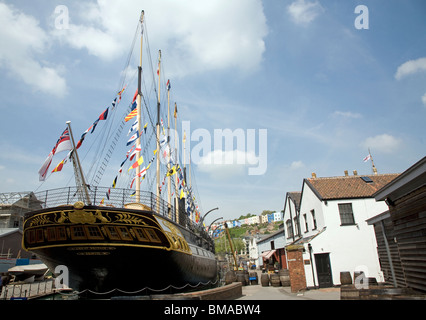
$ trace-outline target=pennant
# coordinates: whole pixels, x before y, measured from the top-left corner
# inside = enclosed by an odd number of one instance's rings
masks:
[[[370,154],[364,158],[363,161],[366,162],[371,159],[371,155]]]
[[[146,135],[146,131],[147,129],[148,123],[147,122],[144,126],[144,132]]]
[[[104,203],[104,198],[103,198],[100,203],[100,205],[103,205]]]
[[[126,145],[128,145],[126,146],[130,145],[136,141],[139,137],[139,132],[136,132],[135,134],[131,136],[131,137],[128,141]]]
[[[132,104],[135,102],[138,95],[138,89],[136,89],[136,91],[134,95],[132,100]]]
[[[118,176],[116,176],[113,182],[112,187],[115,188],[116,186]]]
[[[168,80],[166,86],[167,86],[167,90],[170,91],[171,87],[170,82],[170,80]]]
[[[62,169],[67,160],[67,158],[63,159],[52,171],[52,173],[56,172],[60,172]]]
[[[143,156],[139,156],[141,157],[127,170],[130,171],[132,169],[136,168],[142,164],[143,162]]]
[[[137,115],[137,109],[136,109],[132,111],[125,117],[125,122],[127,122],[133,118]]]
[[[109,107],[98,117],[98,119],[93,123],[91,133],[93,133],[97,125],[100,120],[105,120],[107,119]]]
[[[182,188],[180,195],[180,199],[182,199],[184,197],[184,193]]]

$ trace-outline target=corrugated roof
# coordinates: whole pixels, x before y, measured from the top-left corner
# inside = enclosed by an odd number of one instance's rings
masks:
[[[371,175],[363,176],[359,175],[355,176],[350,176],[315,178],[304,179],[321,200],[326,200],[352,198],[366,198],[373,197],[373,194],[399,176],[399,174],[380,174],[376,175]],[[373,182],[367,182],[362,179],[362,177],[369,177]]]

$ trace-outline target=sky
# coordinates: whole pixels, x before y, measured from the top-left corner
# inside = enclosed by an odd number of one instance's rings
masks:
[[[135,56],[126,64],[141,11],[145,12],[146,34],[149,40],[144,60],[156,65],[158,49],[162,51],[163,75],[172,81],[172,100],[178,104],[178,134],[187,129],[186,152],[192,158],[191,176],[202,213],[219,206],[206,219],[207,224],[217,218],[235,219],[248,213],[259,214],[264,210],[283,211],[286,192],[301,190],[303,180],[315,172],[318,177],[343,176],[345,170],[363,175],[372,173],[371,161],[362,162],[370,150],[379,173],[401,173],[426,155],[426,3],[422,0],[233,0],[197,1],[193,0],[103,1],[16,1],[0,1],[0,93],[2,97],[0,104],[0,192],[37,191],[73,185],[71,164],[61,172],[52,174],[43,182],[39,181],[38,171],[69,119],[78,138],[110,103],[120,88],[124,73],[134,76],[137,64]],[[135,89],[134,81],[126,91],[118,111],[120,117],[131,100]],[[115,172],[126,151],[124,134],[123,143],[111,162],[111,170]],[[109,186],[115,174],[110,172],[102,181],[102,185]],[[63,158],[58,155],[54,159],[52,167]],[[156,96],[148,88],[148,97]]]

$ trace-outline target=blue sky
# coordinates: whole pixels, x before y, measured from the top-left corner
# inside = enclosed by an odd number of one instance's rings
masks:
[[[165,77],[172,80],[172,100],[178,104],[180,122],[189,120],[192,133],[200,129],[210,134],[212,147],[199,156],[205,160],[192,164],[192,177],[196,183],[197,198],[203,213],[216,206],[221,209],[207,218],[207,222],[221,216],[228,220],[249,213],[259,214],[264,210],[283,210],[285,192],[300,190],[303,179],[315,172],[319,177],[343,175],[344,170],[357,170],[359,174],[371,174],[371,163],[362,162],[370,147],[379,174],[402,172],[425,155],[426,86],[426,3],[422,0],[362,0],[358,1],[316,0],[259,1],[253,0],[171,1],[0,1],[1,40],[0,57],[1,126],[0,131],[0,192],[41,190],[73,185],[71,165],[52,175],[42,185],[38,180],[38,171],[68,121],[72,120],[74,134],[79,137],[109,104],[119,89],[123,72],[141,9],[145,11],[150,50],[155,65],[158,50],[162,49]],[[246,139],[250,130],[255,133],[255,150],[242,149],[245,164],[209,164],[208,159],[224,156],[229,150],[214,148],[214,131],[223,129],[240,130]],[[267,169],[260,175],[247,174],[260,157],[259,134],[267,129]],[[122,147],[118,148],[101,185],[109,186],[126,151],[124,134]],[[357,29],[354,22],[361,13],[354,13],[358,4],[368,8],[368,29]],[[121,116],[133,96],[135,85],[133,81],[123,97],[117,117]],[[54,11],[61,5],[67,7],[69,20],[67,28],[57,28],[61,11]],[[200,142],[195,135],[188,148],[200,148]],[[136,65],[134,57],[128,70],[131,75]],[[56,165],[64,157],[56,155],[52,164]],[[89,147],[93,141],[89,139],[83,147]],[[122,187],[129,181],[123,178]]]

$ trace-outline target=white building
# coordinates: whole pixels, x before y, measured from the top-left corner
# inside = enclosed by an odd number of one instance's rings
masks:
[[[278,211],[280,212],[275,212],[273,213],[274,217],[274,222],[282,221],[283,219],[283,217],[282,212]]]
[[[348,271],[353,275],[353,271],[364,271],[367,277],[375,277],[379,283],[384,280],[380,268],[377,250],[377,246],[373,227],[367,224],[366,220],[386,210],[387,206],[383,201],[377,202],[372,196],[375,192],[398,176],[394,174],[373,175],[364,177],[359,175],[327,178],[317,178],[313,173],[313,178],[303,180],[299,211],[298,213],[295,199],[290,197],[292,193],[287,193],[286,200],[284,222],[287,233],[286,237],[287,245],[303,245],[303,259],[306,282],[306,287],[327,287],[340,284],[340,272]]]

